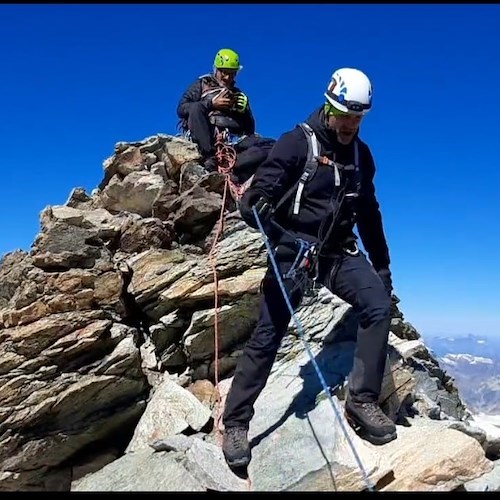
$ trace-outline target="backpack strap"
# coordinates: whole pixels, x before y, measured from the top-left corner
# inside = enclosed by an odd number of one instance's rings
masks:
[[[316,172],[318,165],[328,165],[334,169],[335,180],[335,184],[338,188],[341,183],[341,176],[339,166],[336,162],[329,160],[328,158],[319,156],[320,146],[319,142],[312,128],[305,122],[298,124],[306,137],[308,149],[306,161],[303,172],[297,184],[294,184],[278,202],[274,210],[276,211],[292,194],[296,190],[293,208],[293,214],[296,215],[299,213],[301,198],[305,184],[310,181]],[[355,138],[354,149],[354,167],[358,169],[359,157],[358,140]]]
[[[305,183],[313,177],[317,169],[318,165],[317,158],[319,154],[319,143],[313,129],[306,123],[304,122],[299,124],[299,126],[306,136],[308,147],[307,157],[303,172],[299,180],[293,207],[293,214],[295,215],[299,214],[300,202]]]
[[[356,192],[351,192],[345,193],[345,198],[357,198],[359,195],[359,145],[357,137],[354,143],[354,165],[350,166],[350,170],[354,170],[356,178]]]
[[[314,174],[317,168],[317,162],[315,159],[319,151],[319,144],[312,128],[305,122],[298,125],[303,132],[307,140],[307,148],[308,146],[306,161],[304,168],[304,171],[300,177],[298,190],[296,183],[282,196],[275,206],[274,211],[277,211],[290,197],[297,188],[294,206],[294,214],[295,212],[295,205],[298,203],[300,207],[300,200],[304,185]]]

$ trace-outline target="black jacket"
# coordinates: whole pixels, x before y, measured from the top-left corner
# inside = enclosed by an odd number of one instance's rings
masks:
[[[182,120],[187,121],[192,104],[201,101],[203,92],[205,86],[209,86],[216,87],[220,85],[212,75],[204,75],[196,80],[183,94],[177,106],[177,115]],[[237,122],[241,128],[242,134],[251,135],[255,133],[255,120],[249,103],[244,113],[229,110],[226,114]],[[213,110],[211,106],[211,99],[202,100],[206,107],[207,114]],[[230,88],[231,92],[235,93],[242,92],[239,88],[235,86]]]
[[[353,227],[357,224],[359,234],[370,259],[376,270],[389,267],[390,259],[374,185],[375,164],[369,148],[358,136],[359,169],[358,184],[359,197],[353,202],[340,204],[341,208],[334,228],[324,246],[325,251],[329,248],[335,249],[355,238]],[[258,168],[251,185],[246,194],[247,199],[260,195],[265,198],[275,207],[289,189],[297,183],[304,169],[308,152],[307,140],[302,130],[298,126],[280,137],[264,163]],[[337,207],[333,201],[338,191],[334,182],[334,172],[332,168],[319,166],[314,176],[305,186],[301,199],[300,210],[297,215],[292,215],[293,196],[275,212],[275,220],[285,229],[291,233],[308,240],[318,241],[321,226],[324,221],[331,223],[332,214]],[[337,140],[336,133],[327,128],[322,107],[312,113],[306,121],[312,127],[321,146],[320,154],[345,165],[354,164],[354,141],[349,145],[342,145]]]

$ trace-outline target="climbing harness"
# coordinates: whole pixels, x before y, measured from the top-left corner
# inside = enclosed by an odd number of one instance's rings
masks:
[[[286,278],[296,278],[298,271],[303,271],[308,272],[311,268],[315,260],[314,249],[315,251],[315,245],[308,241],[300,238],[296,238],[296,242],[299,246],[295,259],[291,267],[284,276]]]
[[[337,193],[334,200],[335,206],[330,217],[326,217],[320,226],[318,234],[318,241],[314,250],[314,256],[319,255],[333,230],[344,201],[350,203],[359,196],[360,183],[359,176],[359,148],[358,141],[354,140],[354,164],[344,165],[319,154],[320,150],[319,142],[312,128],[308,123],[304,122],[299,125],[307,140],[308,147],[305,165],[299,181],[290,188],[281,198],[273,209],[273,213],[277,213],[280,207],[294,194],[292,215],[299,215],[302,196],[305,186],[314,176],[319,167],[328,167],[333,169],[334,175],[334,183]],[[343,174],[350,174],[350,183],[355,178],[355,185],[348,190],[348,182],[341,182]],[[344,249],[346,253],[356,256],[359,250],[355,241],[354,250]],[[288,232],[274,221],[270,221],[283,233]],[[328,221],[330,223],[325,232]]]
[[[287,306],[296,325],[299,334],[317,374],[323,389],[329,400],[339,423],[358,465],[368,490],[374,491],[375,487],[368,476],[359,456],[356,449],[349,436],[336,404],[327,385],[324,377],[306,340],[304,330],[300,321],[296,316],[285,288],[269,241],[258,214],[256,207],[251,207],[259,229],[263,237],[266,248],[276,277]]]

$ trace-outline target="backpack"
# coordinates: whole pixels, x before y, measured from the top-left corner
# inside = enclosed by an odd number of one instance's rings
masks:
[[[359,149],[358,140],[355,138],[354,149],[354,165],[342,165],[319,155],[320,149],[320,144],[312,128],[308,123],[304,122],[298,125],[303,132],[307,140],[308,150],[304,169],[298,182],[287,191],[277,204],[274,211],[276,212],[292,195],[295,191],[295,196],[293,204],[293,215],[298,215],[300,208],[300,203],[305,184],[313,178],[317,170],[320,165],[333,167],[335,176],[335,185],[340,188],[341,180],[341,171],[355,171],[358,175],[359,171]],[[342,194],[346,197],[354,197],[358,196],[359,188],[359,180],[354,192]]]

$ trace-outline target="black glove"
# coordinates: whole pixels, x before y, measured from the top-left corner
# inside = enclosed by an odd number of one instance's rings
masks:
[[[270,212],[271,206],[270,204],[260,191],[253,191],[249,188],[241,198],[239,208],[242,219],[251,227],[257,229],[258,227],[257,222],[252,207],[255,207],[259,218],[262,224],[266,223],[266,219]]]
[[[390,297],[392,294],[393,288],[391,271],[387,268],[382,268],[377,271],[379,276],[381,279]]]

